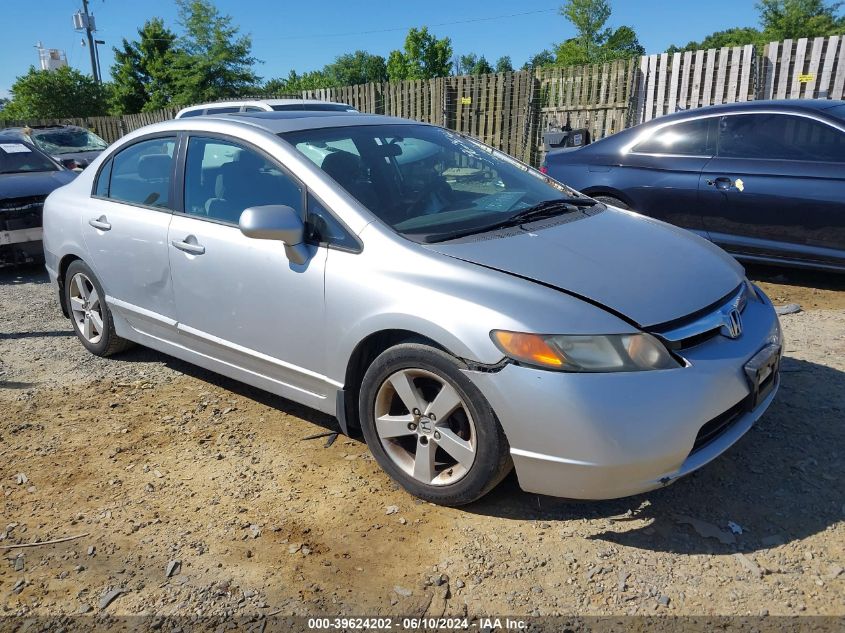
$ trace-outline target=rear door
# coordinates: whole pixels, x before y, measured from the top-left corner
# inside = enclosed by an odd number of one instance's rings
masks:
[[[718,154],[707,166],[701,177],[701,197],[710,211],[705,218],[705,225],[711,239],[732,252],[752,256],[795,259],[826,263],[845,264],[845,132],[823,121],[807,116],[782,113],[755,113],[723,116],[720,121]]]
[[[171,216],[173,197],[172,185],[175,166],[174,155],[177,137],[171,134],[144,138],[118,151],[100,168],[82,225],[83,235],[91,260],[90,264],[100,280],[107,295],[109,305],[141,332],[169,339],[175,332],[175,307],[168,259],[167,234]]]
[[[615,170],[613,178],[631,199],[633,210],[703,234],[705,230],[702,219],[702,211],[698,194],[699,177],[702,170],[715,153],[716,118],[710,117],[682,121],[659,127],[648,137],[640,140],[629,149],[624,159],[623,168]]]

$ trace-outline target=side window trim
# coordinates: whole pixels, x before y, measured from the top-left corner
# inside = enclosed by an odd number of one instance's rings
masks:
[[[161,207],[96,195],[96,190],[100,178],[107,165],[109,170],[109,187],[108,194],[111,195],[111,177],[113,169],[113,159],[119,154],[140,143],[151,140],[173,138],[176,144],[171,165],[170,184],[170,193],[172,197],[174,182],[178,175],[178,158],[177,154],[180,132],[176,131],[167,131],[148,134],[134,139],[111,152],[108,159],[100,166],[93,182],[90,197],[96,199],[107,201],[112,203],[130,206],[170,214],[175,211],[169,207]],[[171,203],[171,207],[176,205]]]
[[[262,149],[248,142],[238,138],[216,132],[206,132],[194,130],[189,132],[182,132],[184,139],[182,147],[183,152],[180,157],[179,172],[179,188],[176,192],[179,200],[178,206],[180,210],[172,212],[194,219],[237,228],[239,224],[218,219],[191,214],[185,211],[184,206],[186,180],[185,176],[187,167],[187,151],[190,140],[194,138],[220,140],[257,153],[282,171],[301,191],[300,205],[302,222],[306,222],[307,212],[307,198],[308,190],[304,183],[277,159]]]
[[[305,221],[307,224],[310,207],[308,204],[308,198],[314,198],[332,218],[357,245],[357,247],[350,247],[330,241],[319,241],[312,244],[320,247],[352,253],[359,254],[363,251],[363,244],[360,239],[336,213],[311,189],[307,189],[306,194]]]
[[[101,199],[109,199],[111,174],[113,163],[113,158],[111,155],[100,167],[94,181],[91,197]],[[99,195],[98,191],[100,187],[100,180],[104,178],[108,179],[105,185],[105,195]]]

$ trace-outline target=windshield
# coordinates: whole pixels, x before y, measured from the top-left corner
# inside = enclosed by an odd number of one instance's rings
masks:
[[[32,139],[37,146],[48,154],[53,155],[90,151],[102,151],[107,147],[107,143],[95,134],[87,130],[81,129],[63,129],[52,131],[38,132],[32,133]]]
[[[27,144],[20,142],[0,141],[0,174],[7,174],[33,172],[56,171],[60,168],[51,160]]]
[[[423,240],[430,236],[481,230],[546,201],[571,198],[577,194],[499,152],[470,139],[438,127],[422,125],[379,125],[326,128],[285,133],[280,135],[330,176],[383,221],[404,235]]]

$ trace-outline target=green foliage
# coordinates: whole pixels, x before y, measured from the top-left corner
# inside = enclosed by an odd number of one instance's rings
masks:
[[[461,55],[454,61],[455,75],[476,75],[494,73],[493,68],[483,55],[480,57],[473,53]]]
[[[592,63],[601,63],[641,55],[645,52],[632,28],[627,26],[622,26],[614,30],[606,26],[611,10],[607,0],[568,0],[559,12],[575,26],[577,32],[576,36],[561,43],[556,49],[555,65],[576,65]]]
[[[751,27],[738,27],[716,32],[709,35],[700,42],[694,41],[690,41],[685,47],[680,47],[673,45],[669,47],[666,52],[671,53],[692,50],[704,50],[715,48],[738,46],[749,44],[755,44],[760,45],[765,43],[765,37],[762,32],[755,28]]]
[[[180,105],[236,97],[245,93],[255,91],[258,79],[251,68],[257,60],[251,54],[251,37],[239,34],[239,27],[233,26],[231,16],[221,14],[211,0],[176,0],[178,6],[180,23],[184,30],[174,55],[172,76],[173,104]]]
[[[80,117],[105,115],[108,111],[108,98],[109,86],[96,83],[92,77],[67,66],[53,71],[40,70],[30,67],[28,73],[17,78],[10,91],[12,99],[3,109],[3,118],[16,119]]]
[[[670,46],[667,52],[671,53],[680,51],[716,48],[751,44],[761,46],[772,41],[835,35],[845,33],[845,16],[838,15],[842,2],[829,3],[824,0],[761,0],[756,6],[760,14],[760,29],[752,27],[739,27],[713,33],[704,38],[701,42],[691,41],[685,47]]]
[[[142,28],[138,30],[139,40],[133,41],[123,40],[120,48],[114,48],[115,62],[111,70],[113,89],[111,97],[111,110],[117,114],[132,113],[159,109],[168,106],[172,97],[173,83],[171,69],[174,62],[176,35],[166,27],[159,17],[147,21]]]
[[[338,56],[333,63],[326,66],[322,72],[333,86],[341,86],[361,84],[371,82],[381,82],[387,80],[387,65],[383,56],[374,55],[362,50]]]
[[[547,66],[554,66],[556,59],[554,53],[546,49],[545,49],[529,58],[529,60],[523,65],[522,70],[531,70]]]
[[[760,21],[766,41],[774,41],[790,38],[815,37],[841,34],[845,29],[845,16],[837,14],[844,3],[840,2],[829,3],[824,0],[760,0],[756,6],[760,14]]]
[[[502,56],[496,61],[495,68],[495,73],[511,72],[514,70],[511,58],[510,56]]]
[[[390,53],[387,62],[387,73],[390,81],[413,79],[424,79],[447,76],[451,67],[452,46],[449,38],[438,38],[429,32],[425,26],[420,29],[411,28],[407,34],[404,46],[404,51],[395,50]]]

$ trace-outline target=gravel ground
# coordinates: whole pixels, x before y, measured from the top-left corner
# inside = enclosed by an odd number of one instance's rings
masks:
[[[666,489],[634,498],[607,502],[576,503],[521,493],[512,475],[489,497],[463,510],[441,508],[412,499],[382,473],[359,440],[341,437],[327,448],[325,438],[306,439],[337,428],[332,419],[140,347],[109,361],[85,353],[58,311],[47,277],[37,270],[0,273],[0,603],[0,615],[135,614],[256,617],[262,614],[594,614],[845,615],[845,482],[842,451],[845,442],[845,279],[753,270],[778,303],[801,302],[806,310],[782,318],[787,341],[782,390],[768,413],[740,443],[715,463]],[[57,544],[16,550],[3,546],[80,535],[86,536]]]

